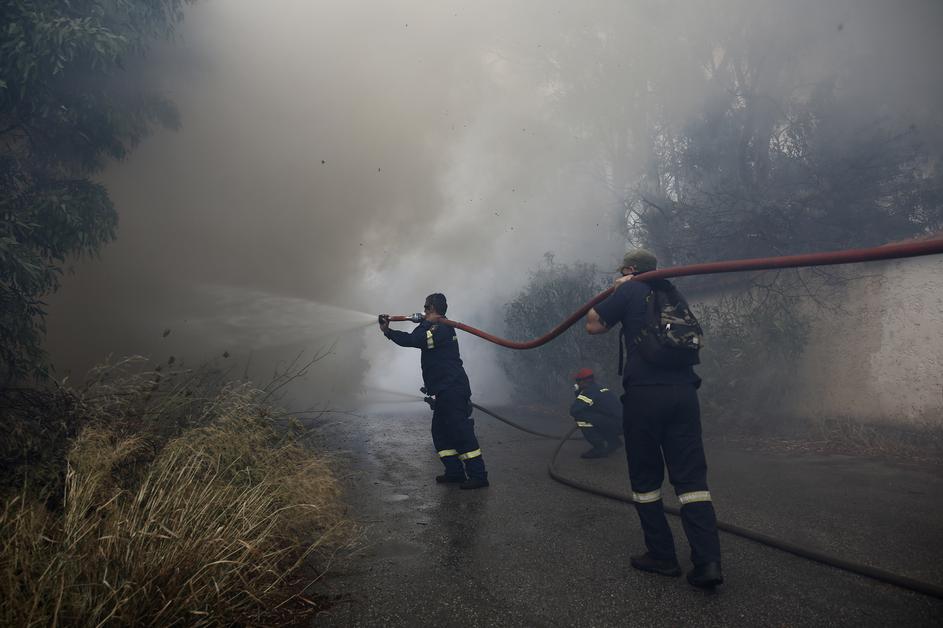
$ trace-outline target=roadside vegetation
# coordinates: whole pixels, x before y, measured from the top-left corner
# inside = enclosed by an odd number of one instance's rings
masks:
[[[615,333],[602,336],[588,336],[582,328],[582,324],[578,323],[549,343],[529,351],[504,351],[500,353],[501,364],[513,384],[516,401],[524,403],[538,399],[549,404],[569,404],[572,400],[572,374],[580,368],[592,368],[599,381],[618,386],[618,337]],[[532,340],[554,328],[581,305],[611,285],[612,275],[586,263],[565,264],[557,262],[552,254],[546,253],[542,264],[531,273],[527,282],[517,297],[504,306],[504,323],[512,340]]]
[[[125,158],[155,127],[177,128],[180,120],[174,105],[150,85],[141,70],[150,46],[171,38],[189,0],[125,0],[118,2],[95,0],[0,0],[0,148],[0,381],[0,385],[20,384],[24,378],[43,378],[49,374],[48,359],[42,347],[45,333],[46,296],[56,291],[70,259],[95,255],[117,236],[118,214],[107,189],[95,177],[111,162]]]
[[[13,626],[184,625],[285,625],[319,609],[313,586],[330,564],[334,553],[354,539],[355,527],[345,516],[339,484],[327,459],[303,444],[303,428],[270,405],[271,391],[223,382],[213,370],[162,373],[134,360],[98,370],[82,388],[62,388],[4,407],[3,432],[19,436],[5,441],[0,531],[0,624]],[[52,414],[37,413],[37,398]]]
[[[0,624],[7,626],[62,626],[286,625],[319,608],[312,587],[353,534],[329,459],[305,443],[306,432],[276,409],[274,392],[285,380],[259,388],[212,367],[188,370],[131,359],[96,370],[80,386],[56,381],[44,349],[46,297],[58,289],[64,271],[74,259],[93,256],[116,237],[119,211],[96,176],[111,162],[125,158],[155,127],[175,128],[180,124],[174,106],[148,84],[143,66],[151,46],[171,39],[190,0],[129,0],[121,1],[0,0],[0,190],[0,431]]]

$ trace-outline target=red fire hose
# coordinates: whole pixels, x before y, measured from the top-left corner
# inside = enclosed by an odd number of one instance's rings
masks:
[[[844,264],[923,256],[943,253],[943,238],[839,251],[788,256],[726,261],[673,267],[640,274],[635,279],[643,280],[709,274]],[[535,339],[527,341],[514,341],[498,337],[460,322],[442,317],[439,321],[507,348],[522,350],[536,348],[556,338],[584,316],[592,308],[610,295],[614,288],[609,288],[596,296],[547,333]],[[412,320],[407,316],[391,316],[390,320],[397,321]]]
[[[905,258],[943,253],[943,238],[834,252],[719,262],[674,267],[640,274],[636,278],[642,280],[708,274],[843,264]],[[883,582],[942,599],[943,587],[885,571],[871,566],[855,563],[812,549],[807,548],[718,520],[718,529],[821,563],[829,565]],[[529,341],[513,341],[501,338],[456,321],[441,318],[440,321],[499,345],[513,349],[531,349],[542,345],[557,337],[580,319],[593,307],[609,296],[615,288],[609,288],[593,298],[556,327],[544,335]],[[572,428],[560,441],[549,467],[550,474],[554,479],[577,489],[609,498],[632,503],[628,496],[600,489],[562,476],[555,467],[556,458],[564,444],[576,428]],[[548,435],[528,429],[475,404],[476,408],[516,428],[541,436]],[[388,320],[418,322],[422,315],[392,316]],[[680,515],[678,509],[665,507],[670,514]]]

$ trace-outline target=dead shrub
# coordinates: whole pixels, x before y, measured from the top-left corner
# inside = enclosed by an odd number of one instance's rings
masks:
[[[143,394],[154,394],[137,378],[126,386],[112,381],[107,392],[97,389],[92,407],[83,399],[89,420],[67,452],[60,508],[51,509],[27,488],[4,502],[0,512],[0,622],[4,625],[139,626],[260,624],[279,625],[292,616],[279,611],[305,598],[303,579],[317,579],[336,550],[352,539],[354,527],[345,517],[339,486],[327,460],[301,445],[294,434],[273,427],[262,393],[247,386],[225,387],[196,404],[186,388],[164,395],[149,419],[125,414],[142,408]],[[165,440],[166,431],[146,428],[154,416],[171,417],[185,428]]]

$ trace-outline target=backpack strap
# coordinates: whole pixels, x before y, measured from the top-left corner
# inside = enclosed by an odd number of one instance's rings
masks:
[[[622,377],[624,366],[624,333],[620,329],[619,338],[619,347],[618,370],[618,375]]]
[[[643,327],[638,336],[633,339],[636,347],[641,343],[642,335],[646,332],[646,328],[657,310],[658,305],[657,296],[657,291],[648,283],[644,284],[651,290],[646,297],[646,323]],[[622,377],[624,369],[625,354],[629,340],[625,336],[623,328],[619,335],[619,352],[618,375]]]
[[[646,309],[645,322],[639,333],[634,339],[635,346],[638,347],[642,342],[645,335],[652,332],[652,326],[658,327],[658,318],[660,315],[661,306],[657,289],[649,284],[645,284],[649,287],[650,291],[646,297]]]

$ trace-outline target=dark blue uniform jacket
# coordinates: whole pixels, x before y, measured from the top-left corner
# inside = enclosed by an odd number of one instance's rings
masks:
[[[410,333],[391,329],[385,334],[390,340],[401,346],[421,349],[421,366],[424,385],[428,394],[435,395],[447,389],[454,388],[460,389],[470,395],[470,384],[460,356],[455,329],[451,326],[423,321]]]
[[[579,391],[570,409],[571,416],[578,420],[590,423],[597,427],[613,424],[621,427],[623,412],[621,403],[618,397],[607,388],[593,384]]]
[[[622,328],[621,332],[625,343],[626,355],[623,373],[623,387],[634,386],[688,384],[699,386],[701,381],[691,366],[672,368],[655,365],[645,360],[638,350],[638,338],[647,321],[647,300],[653,291],[646,282],[633,280],[621,283],[610,296],[594,308],[608,328],[612,328],[621,322]]]

